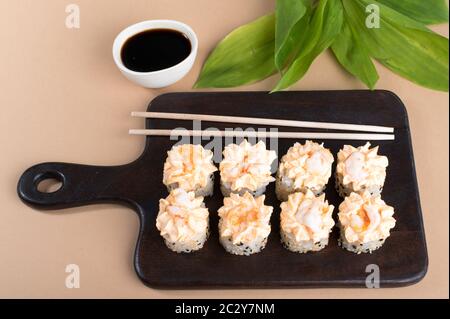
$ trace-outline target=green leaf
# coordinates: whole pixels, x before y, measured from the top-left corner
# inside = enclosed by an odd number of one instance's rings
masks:
[[[343,11],[341,1],[331,0],[321,0],[315,9],[307,31],[306,32],[307,36],[304,40],[297,56],[272,91],[273,92],[285,89],[293,84],[303,77],[316,57],[330,46],[341,29],[343,21]]]
[[[276,5],[275,54],[275,64],[280,71],[282,71],[284,67],[295,54],[298,49],[299,45],[302,41],[301,39],[305,36],[305,30],[309,21],[309,15],[311,8],[311,0],[277,0]]]
[[[420,85],[437,90],[448,91],[448,54],[448,39],[443,37],[420,25],[397,12],[380,4],[380,28],[367,28],[365,24],[366,16],[365,9],[368,4],[373,3],[373,0],[343,0],[347,20],[353,32],[359,34],[363,44],[371,56],[396,73]]]
[[[341,32],[336,38],[331,47],[334,54],[341,65],[350,73],[357,77],[371,89],[374,89],[375,85],[379,78],[377,71],[367,51],[358,38],[357,34],[354,34],[346,22],[344,22]]]
[[[444,23],[449,21],[449,11],[445,0],[377,0],[378,2],[383,4],[407,16],[425,24],[435,24]]]
[[[375,0],[356,0],[356,2],[360,1],[359,5],[364,5],[366,17],[369,13],[366,8],[370,5],[374,5],[378,6],[380,12],[379,13],[380,17],[383,16],[383,18],[388,17],[390,21],[395,21],[395,24],[403,27],[415,29],[429,32],[433,32],[425,26],[423,23],[416,20],[408,16],[407,16],[400,12]]]
[[[199,88],[214,87],[218,88],[223,87],[233,87],[251,83],[261,80],[273,74],[277,70],[274,63],[275,31],[275,15],[271,14],[262,17],[250,23],[236,29],[226,36],[217,46],[209,56],[194,87]]]

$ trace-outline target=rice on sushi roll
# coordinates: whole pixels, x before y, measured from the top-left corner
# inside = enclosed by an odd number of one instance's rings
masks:
[[[224,158],[220,164],[221,190],[224,196],[227,197],[232,193],[236,193],[242,195],[247,192],[251,193],[254,196],[258,196],[264,193],[267,185],[275,180],[271,175],[271,164],[277,157],[276,152],[271,150],[267,150],[264,142],[260,140],[257,144],[253,145],[244,139],[241,144],[231,144],[225,147],[223,153]]]
[[[379,195],[372,196],[369,192],[363,192],[362,194],[352,193],[340,204],[339,209],[340,245],[346,249],[357,254],[371,252],[381,247],[390,235],[390,230],[395,227],[396,221],[393,216],[394,212],[394,208],[385,204]]]
[[[308,190],[306,193],[299,192],[289,195],[287,201],[281,204],[280,227],[281,240],[284,246],[289,250],[294,252],[305,253],[311,251],[320,251],[328,244],[329,234],[335,224],[332,215],[334,209],[334,205],[329,205],[325,198],[325,193],[316,198],[314,193]]]
[[[268,236],[271,232],[270,219],[274,207],[264,205],[265,196],[254,197],[247,192],[242,196],[233,193],[228,197],[224,198],[224,205],[218,211],[220,219],[219,224],[219,232],[220,242],[228,253],[239,255],[250,255],[260,252],[266,245]]]
[[[214,177],[213,173],[218,170],[212,161],[213,155],[212,151],[204,149],[201,145],[184,144],[182,145],[174,146],[171,150],[167,152],[167,158],[164,164],[163,182],[166,186],[169,192],[177,188],[181,188],[188,192],[194,191],[196,196],[209,196],[213,194]]]
[[[377,154],[379,147],[370,148],[371,143],[367,142],[365,145],[356,148],[350,145],[346,145],[337,153],[338,161],[336,169],[336,188],[342,198],[353,192],[362,192],[367,191],[373,195],[377,195],[381,193],[386,177],[386,169],[388,165],[388,158]]]
[[[179,253],[189,253],[201,249],[208,237],[209,233],[209,213],[203,202],[203,197],[196,197],[194,192],[187,192],[180,188],[174,190],[164,199],[160,199],[159,206],[159,212],[156,221],[156,226],[164,240],[167,247],[173,251]]]
[[[301,192],[305,193],[309,191],[313,192],[316,196],[321,194],[324,190],[332,172],[332,165],[334,158],[330,151],[321,144],[306,140],[305,144],[295,143],[282,158],[277,172],[276,183],[276,190],[277,198],[281,201],[287,201],[288,195],[297,192]]]

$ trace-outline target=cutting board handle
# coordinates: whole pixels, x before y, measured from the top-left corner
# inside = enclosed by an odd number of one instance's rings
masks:
[[[73,207],[104,202],[109,202],[126,201],[121,195],[123,192],[123,183],[119,180],[121,168],[120,166],[95,166],[66,163],[42,163],[31,167],[24,172],[19,180],[17,189],[19,197],[27,204],[33,207],[41,209],[57,209]],[[47,179],[55,179],[61,183],[61,187],[57,190],[49,193],[38,191],[38,184]]]

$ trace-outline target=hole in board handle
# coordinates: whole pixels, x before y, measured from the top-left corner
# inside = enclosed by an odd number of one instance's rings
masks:
[[[60,173],[54,172],[48,172],[40,174],[35,178],[35,179],[34,183],[37,190],[41,193],[45,193],[49,194],[54,193],[58,191],[62,188],[64,183],[64,179],[62,175]]]

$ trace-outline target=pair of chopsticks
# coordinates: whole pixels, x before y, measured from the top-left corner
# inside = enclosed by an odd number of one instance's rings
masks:
[[[131,112],[132,117],[163,119],[201,121],[227,123],[250,124],[260,125],[305,128],[326,129],[356,131],[361,132],[373,132],[371,133],[344,133],[322,132],[279,132],[241,131],[227,130],[223,131],[215,130],[193,130],[175,129],[171,130],[163,129],[131,129],[128,134],[135,135],[164,136],[190,136],[213,137],[245,137],[268,138],[305,139],[331,139],[354,140],[395,140],[395,134],[387,134],[395,132],[392,127],[340,123],[320,122],[289,120],[261,118],[198,114],[178,113],[152,112]],[[374,132],[384,134],[374,134]]]

